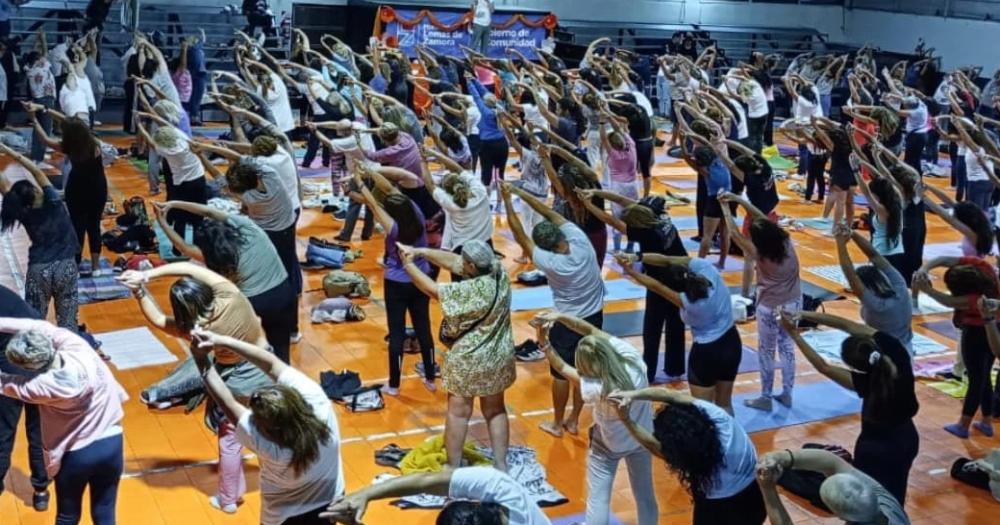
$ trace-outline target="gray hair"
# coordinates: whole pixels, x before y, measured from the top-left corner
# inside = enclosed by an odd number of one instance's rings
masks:
[[[875,522],[880,513],[877,497],[870,484],[855,474],[841,473],[829,477],[820,486],[820,496],[823,501],[836,516],[847,521],[860,523]]]
[[[565,235],[558,226],[551,222],[546,220],[535,225],[532,232],[532,241],[540,248],[547,251],[553,251],[559,243],[565,239]]]
[[[498,264],[493,249],[485,242],[481,240],[474,240],[465,243],[462,248],[461,255],[463,260],[471,264],[476,268],[480,275],[491,273],[497,269]]]
[[[17,367],[29,371],[39,371],[48,367],[54,359],[55,349],[50,338],[42,333],[31,330],[24,330],[15,334],[7,344],[5,354],[8,361]]]

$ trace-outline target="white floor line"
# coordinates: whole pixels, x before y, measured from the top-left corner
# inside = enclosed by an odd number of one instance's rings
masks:
[[[122,479],[129,479],[158,474],[209,466],[213,466],[218,464],[218,460],[214,459],[173,466],[156,468],[142,471],[126,472],[121,475]],[[244,461],[253,459],[257,456],[251,453],[243,456]]]
[[[22,297],[25,292],[25,277],[21,270],[19,262],[13,246],[11,233],[8,233],[0,235],[0,249],[7,264],[10,269],[10,274],[13,279],[19,293]]]

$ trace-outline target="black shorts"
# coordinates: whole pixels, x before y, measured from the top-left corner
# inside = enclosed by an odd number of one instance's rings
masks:
[[[575,357],[577,345],[583,336],[568,328],[560,323],[555,323],[551,328],[548,335],[549,343],[555,352],[569,365],[575,367]],[[597,328],[603,328],[603,310],[582,319]],[[550,371],[553,378],[561,380],[566,379],[554,369],[550,367]]]
[[[742,342],[738,331],[735,325],[716,340],[709,343],[700,343],[696,342],[692,345],[688,361],[688,380],[691,385],[702,387],[714,387],[717,382],[731,382],[735,380],[742,357]]]
[[[693,525],[762,525],[766,518],[766,509],[759,486],[755,479],[740,492],[727,498],[715,499],[700,498],[695,500],[692,522]]]
[[[705,204],[704,208],[703,217],[710,218],[723,219],[723,213],[720,201],[714,196],[708,196],[707,201]]]

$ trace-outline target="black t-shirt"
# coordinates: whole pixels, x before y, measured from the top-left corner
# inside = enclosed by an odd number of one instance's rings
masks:
[[[43,189],[44,194],[43,205],[38,208],[33,208],[28,211],[22,223],[31,241],[31,246],[28,253],[28,264],[43,264],[68,259],[74,259],[77,255],[78,241],[65,204],[58,194],[50,185]]]
[[[18,318],[39,319],[40,315],[15,292],[3,286],[0,286],[0,317]],[[25,372],[11,365],[10,365],[5,356],[5,352],[3,351],[11,338],[11,334],[0,333],[0,371],[5,373],[22,374]]]
[[[885,332],[876,332],[873,338],[878,346],[883,358],[891,359],[897,370],[897,376],[893,386],[893,398],[889,400],[890,407],[886,412],[892,416],[887,419],[878,421],[868,420],[864,415],[866,406],[869,401],[869,384],[870,378],[868,374],[852,372],[852,380],[856,393],[863,399],[862,420],[862,432],[879,432],[888,431],[902,424],[909,422],[918,412],[919,406],[914,389],[914,378],[910,356],[905,347],[895,338]]]
[[[769,213],[777,207],[779,200],[772,169],[765,159],[757,155],[757,161],[764,167],[756,173],[745,173],[744,178],[745,187],[747,196],[751,203],[765,214]]]
[[[688,255],[676,228],[667,216],[655,228],[639,228],[628,226],[626,231],[629,241],[638,243],[641,253],[645,254],[650,253],[663,255],[684,257]],[[657,266],[643,265],[644,273],[661,281],[666,269]]]

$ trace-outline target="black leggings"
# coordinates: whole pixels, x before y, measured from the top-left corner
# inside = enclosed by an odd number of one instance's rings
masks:
[[[755,479],[740,492],[730,497],[718,499],[696,498],[694,504],[692,525],[760,525],[764,523],[766,516],[766,509],[761,492]]]
[[[290,364],[290,340],[293,333],[297,331],[298,301],[290,280],[286,279],[279,285],[265,292],[248,298],[255,312],[260,319],[262,328],[274,354],[284,363]]]
[[[385,304],[389,334],[389,387],[394,388],[400,387],[404,341],[406,337],[406,314],[408,313],[418,340],[424,367],[425,378],[429,381],[433,381],[435,377],[434,341],[432,336],[429,309],[429,297],[419,290],[413,283],[388,280],[384,282]]]
[[[635,141],[637,159],[641,174],[643,179],[648,179],[651,177],[651,173],[654,157],[654,142],[652,137],[649,138]]]
[[[763,139],[764,145],[769,146],[774,145],[774,119],[776,111],[776,106],[775,101],[768,101],[768,112],[767,119],[764,130]]]
[[[904,157],[904,162],[922,175],[922,169],[921,162],[927,141],[927,133],[921,132],[912,132],[907,134],[905,142]]]
[[[206,181],[204,177],[197,178],[177,185],[169,184],[167,190],[167,196],[168,200],[184,201],[199,204],[207,204]],[[202,216],[175,209],[168,213],[167,220],[174,231],[184,238],[187,227],[197,228],[202,223]]]
[[[811,153],[809,157],[806,186],[804,197],[806,200],[810,200],[812,196],[814,188],[818,190],[818,199],[823,200],[825,196],[826,185],[824,176],[825,168],[828,158],[827,154],[822,155]]]
[[[962,355],[968,373],[968,391],[963,404],[962,415],[966,417],[973,417],[979,409],[985,418],[993,415],[993,387],[991,383],[991,372],[994,356],[989,347],[984,326],[966,326],[962,328],[960,344]]]
[[[764,133],[768,117],[767,115],[760,117],[748,119],[748,125],[749,137],[748,135],[749,146],[754,152],[760,154],[763,148]]]
[[[100,254],[102,249],[101,228],[101,223],[105,206],[106,196],[92,195],[87,196],[68,194],[65,201],[70,218],[79,243],[76,260],[79,264],[82,256],[84,243],[86,236],[86,243],[92,256]]]
[[[483,184],[488,187],[492,184],[495,171],[498,171],[497,179],[503,181],[509,153],[509,145],[506,139],[502,139],[487,140],[481,141],[481,148],[479,153],[479,157],[481,165],[481,179]]]
[[[903,221],[902,240],[906,262],[905,271],[901,272],[905,281],[910,285],[914,273],[919,269],[922,263],[927,229],[924,202],[910,203],[903,209]]]
[[[327,506],[325,503],[324,505],[311,511],[288,518],[281,523],[281,525],[329,525],[330,521],[326,519],[322,519],[318,516],[321,512],[325,512]]]
[[[646,365],[648,381],[652,384],[657,372],[661,337],[666,326],[666,343],[665,348],[664,371],[667,376],[675,377],[683,375],[686,369],[685,356],[685,325],[681,319],[678,307],[658,294],[647,291],[643,322],[643,359]]]
[[[481,149],[481,142],[479,134],[467,136],[471,159],[471,164],[470,168],[472,172],[476,171],[479,161],[479,157]]]
[[[303,283],[301,270],[296,247],[296,225],[299,212],[296,210],[296,221],[286,229],[278,231],[264,231],[273,244],[284,267],[288,275],[296,295],[302,294]],[[295,330],[298,331],[298,324],[296,320]]]
[[[854,453],[854,466],[877,481],[896,498],[901,505],[905,503],[909,471],[919,451],[919,435],[911,420],[890,429],[875,431],[863,429],[856,442]]]

